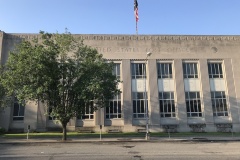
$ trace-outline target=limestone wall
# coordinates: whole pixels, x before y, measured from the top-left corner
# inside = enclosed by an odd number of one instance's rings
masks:
[[[73,35],[85,44],[97,49],[99,53],[103,54],[104,58],[120,62],[122,67],[121,73],[123,81],[123,101],[122,120],[111,121],[106,121],[106,123],[120,125],[124,126],[123,131],[136,131],[138,125],[133,126],[131,90],[131,61],[137,61],[144,62],[147,52],[152,52],[151,58],[149,56],[148,67],[149,84],[150,123],[152,131],[159,131],[161,125],[169,124],[178,125],[178,131],[190,131],[189,125],[196,123],[206,123],[206,131],[216,131],[215,121],[232,123],[234,131],[240,131],[239,113],[240,79],[240,69],[239,65],[240,59],[240,36],[210,36],[164,35]],[[159,60],[169,60],[174,62],[175,68],[174,70],[175,74],[176,93],[178,112],[176,118],[162,120],[159,116],[158,95],[158,89],[156,62]],[[212,115],[210,92],[210,88],[207,65],[207,60],[220,60],[224,62],[226,74],[225,81],[229,98],[229,118],[214,119]],[[195,60],[199,62],[201,91],[203,96],[202,103],[205,113],[203,117],[198,119],[191,119],[186,116],[186,109],[184,93],[184,82],[182,70],[182,60]],[[0,52],[2,63],[5,63],[8,57],[9,51],[13,50],[15,45],[23,39],[32,40],[36,38],[41,39],[39,34],[5,34],[0,31]],[[26,115],[25,123],[31,123],[36,129],[40,128],[42,130],[49,125],[41,107],[36,106],[33,108],[28,108],[26,113],[35,112],[39,112],[33,114],[38,118]],[[74,127],[80,124],[72,121],[68,124]],[[144,124],[146,122],[145,121],[134,121],[134,124]],[[93,123],[81,122],[82,125],[87,124],[92,127]],[[98,127],[99,123],[94,121],[94,124]]]

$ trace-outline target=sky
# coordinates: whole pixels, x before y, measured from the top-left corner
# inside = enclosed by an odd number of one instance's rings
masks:
[[[66,27],[71,34],[127,34],[136,35],[136,22],[134,14],[134,0],[0,0],[0,29],[6,33],[39,33],[40,30],[51,33],[63,33]],[[139,20],[137,24],[138,30],[138,35],[224,35],[240,35],[240,0],[138,0]]]

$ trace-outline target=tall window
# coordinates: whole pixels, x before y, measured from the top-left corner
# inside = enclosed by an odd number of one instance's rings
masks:
[[[186,101],[187,115],[189,117],[202,117],[201,102],[200,97],[200,93],[198,92],[185,92]]]
[[[175,117],[175,109],[174,94],[173,92],[159,92],[159,99],[160,109],[160,113],[161,117]]]
[[[132,66],[131,65],[132,73],[132,79],[134,79],[145,78],[146,76],[145,68],[145,64],[143,63],[133,63],[131,64]]]
[[[49,108],[48,112],[49,110],[48,115],[49,115],[48,118],[50,120],[56,120],[56,117],[51,115],[53,109],[51,108],[53,107],[49,107]]]
[[[198,74],[197,63],[188,63],[184,62],[183,65],[183,70],[184,78],[198,78]]]
[[[120,63],[114,63],[113,71],[113,75],[116,75],[117,78],[120,79]]]
[[[21,104],[17,101],[19,100],[15,100],[14,104],[13,113],[13,120],[24,120],[24,115],[25,107]]]
[[[228,116],[227,104],[225,92],[223,91],[214,91],[216,92],[211,92],[212,107],[213,109],[213,116]]]
[[[208,66],[209,78],[223,78],[222,63],[218,62],[219,63],[214,63],[210,62],[212,63],[208,63]]]
[[[109,101],[109,107],[106,107],[106,119],[119,118],[121,118],[121,94],[119,94]]]
[[[146,96],[146,100],[145,97],[145,93],[143,92],[135,92],[131,93],[133,94],[133,117],[136,118],[144,118],[146,115],[146,107],[148,107],[144,105],[146,104],[147,106],[147,103],[145,103],[145,99],[147,102],[147,94]]]
[[[172,63],[157,63],[158,77],[158,78],[162,78],[160,79],[165,78],[172,78]]]
[[[80,116],[78,116],[78,119],[93,119],[94,117],[94,103],[92,100],[89,105],[88,103],[83,109],[81,112]]]

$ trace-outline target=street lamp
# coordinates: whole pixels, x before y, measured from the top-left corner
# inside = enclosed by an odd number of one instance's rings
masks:
[[[147,79],[146,73],[146,69],[148,58],[149,57],[150,57],[152,53],[151,52],[147,52],[147,55],[145,59],[145,71],[144,69],[145,74],[144,72],[145,77],[144,84],[145,82],[144,89],[144,98],[145,108],[146,116],[145,114],[146,120],[146,134],[145,139],[148,140],[150,139],[149,130],[149,125],[148,121],[149,123],[148,110],[148,104],[147,99],[146,84],[146,77]]]

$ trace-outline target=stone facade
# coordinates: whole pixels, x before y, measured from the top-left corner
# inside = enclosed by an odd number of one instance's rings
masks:
[[[132,79],[131,71],[132,63],[146,64],[146,83],[148,95],[149,127],[151,132],[206,132],[227,131],[240,132],[239,114],[240,76],[240,67],[238,67],[240,59],[240,36],[205,36],[201,35],[197,36],[173,35],[73,35],[77,38],[81,39],[85,44],[97,49],[106,59],[119,63],[121,72],[120,76],[123,83],[119,85],[122,91],[121,102],[121,118],[109,119],[105,118],[105,110],[103,109],[96,111],[93,119],[79,119],[75,118],[70,121],[68,125],[68,130],[91,131],[99,131],[100,125],[103,125],[103,131],[108,131],[135,132],[144,130],[146,125],[146,119],[143,117],[137,118],[133,116],[133,90],[141,92],[144,81]],[[0,111],[0,127],[4,127],[7,130],[22,130],[26,131],[28,125],[31,125],[31,130],[42,131],[51,130],[59,128],[60,124],[55,123],[46,116],[44,107],[40,104],[36,104],[30,103],[25,108],[24,120],[16,121],[12,119],[13,111],[13,106]],[[13,49],[15,44],[20,42],[23,39],[31,40],[35,38],[40,38],[40,34],[10,34],[0,31],[0,47],[1,63],[5,63],[8,57],[9,52]],[[159,96],[159,92],[166,92],[172,91],[174,95],[174,103],[175,109],[173,116],[161,116]],[[226,96],[226,101],[221,99],[220,101],[227,105],[227,110],[225,115],[214,115],[216,111],[213,111],[213,102],[212,98],[213,92],[224,92]],[[200,112],[197,117],[195,111],[192,115],[187,109],[187,104],[186,91],[191,92],[199,92],[200,96]],[[167,63],[172,65],[172,79],[164,79],[158,78],[158,70],[157,63]],[[193,78],[184,78],[183,63],[197,63],[197,77]],[[223,72],[221,78],[210,78],[208,64],[211,62],[221,64]],[[150,52],[153,54],[146,59],[146,52]],[[219,113],[223,111],[218,110]]]

